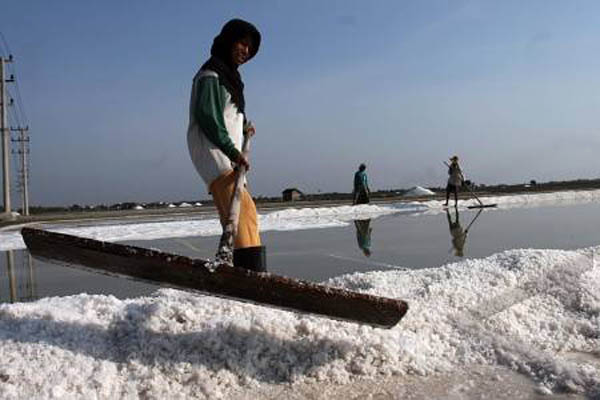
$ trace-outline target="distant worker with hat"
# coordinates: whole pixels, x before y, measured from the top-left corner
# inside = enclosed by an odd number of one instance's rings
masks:
[[[366,171],[366,165],[363,163],[361,163],[357,172],[355,173],[354,178],[353,201],[353,205],[364,204],[368,204],[370,201],[370,189],[369,189]]]
[[[456,155],[450,158],[450,164],[445,163],[448,167],[448,173],[449,177],[447,182],[446,191],[446,199],[445,206],[448,206],[450,194],[453,193],[455,201],[455,207],[457,206],[458,200],[458,193],[459,187],[461,187],[465,179],[461,169],[458,162],[459,160]]]

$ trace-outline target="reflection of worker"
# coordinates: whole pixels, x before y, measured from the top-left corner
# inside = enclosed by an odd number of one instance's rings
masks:
[[[356,229],[357,243],[359,247],[363,252],[365,256],[369,257],[371,254],[370,246],[371,248],[371,237],[372,229],[370,226],[370,218],[365,220],[355,220],[354,222]]]
[[[455,209],[456,215],[455,221],[453,223],[449,210],[446,210],[450,233],[452,238],[452,244],[455,251],[455,255],[459,257],[464,257],[464,247],[467,235],[467,231],[463,229],[460,223],[458,209]]]
[[[370,190],[368,184],[366,170],[366,166],[364,163],[360,165],[358,170],[354,176],[353,202],[353,204],[365,204],[369,203]]]

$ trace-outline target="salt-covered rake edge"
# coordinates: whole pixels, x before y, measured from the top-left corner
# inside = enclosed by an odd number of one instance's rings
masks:
[[[303,313],[314,314],[340,320],[370,325],[383,328],[390,328],[397,324],[409,308],[405,301],[365,294],[289,278],[268,273],[261,273],[212,263],[206,260],[195,259],[144,248],[95,240],[33,228],[25,227],[21,232],[28,249],[34,257],[65,265],[157,284],[187,290],[198,291],[211,295]]]

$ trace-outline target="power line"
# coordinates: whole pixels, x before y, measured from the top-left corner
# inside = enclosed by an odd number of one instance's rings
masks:
[[[13,120],[14,120],[13,124],[15,124],[18,126],[23,126],[27,124],[23,123],[22,122],[18,108],[14,102],[14,97],[11,92],[11,90],[7,87],[5,90],[7,95],[8,105],[7,111],[10,118],[12,116]]]
[[[23,125],[29,125],[25,110],[24,104],[22,100],[19,84],[19,80],[17,79],[16,64],[14,59],[12,63],[7,64],[7,70],[10,75],[14,80],[14,86],[16,93],[15,99],[16,99],[20,114]],[[4,48],[6,49],[6,56],[10,57],[12,52],[4,35],[0,30],[0,38]],[[0,54],[1,57],[4,54]]]
[[[5,38],[1,30],[0,33],[0,38],[2,41],[7,51],[7,55],[11,53],[8,43]]]
[[[13,75],[15,76],[15,82],[14,82],[17,95],[16,97],[18,106],[23,120],[23,124],[25,125],[29,125],[24,106],[22,100],[19,87],[19,81],[16,77],[16,71],[14,71]]]
[[[5,37],[1,30],[0,33],[0,41],[1,39],[0,45],[0,49],[1,51],[3,47],[5,50],[5,54],[3,50],[2,53],[4,54],[2,54],[5,58],[12,54],[10,47],[8,44],[8,42]]]
[[[21,119],[24,125],[28,125],[25,110],[22,99],[19,87],[19,79],[17,78],[17,74],[14,65],[16,63],[14,59],[13,62],[9,64],[9,72],[14,84],[14,89],[17,96],[13,96],[9,91],[10,97],[17,100],[16,105]]]

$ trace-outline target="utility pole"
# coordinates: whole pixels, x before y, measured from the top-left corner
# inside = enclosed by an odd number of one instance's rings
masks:
[[[20,133],[19,137],[12,141],[20,143],[20,149],[17,151],[20,156],[21,165],[19,186],[22,197],[22,210],[23,216],[29,216],[29,200],[28,185],[29,169],[27,156],[29,152],[27,144],[30,140],[26,133],[29,129],[28,125],[27,127],[11,128],[11,131],[16,131]]]
[[[2,136],[2,149],[3,171],[3,186],[4,212],[7,218],[11,216],[10,191],[10,131],[6,124],[7,108],[5,83],[14,81],[13,78],[6,80],[5,77],[5,64],[13,61],[11,54],[8,59],[6,59],[0,56],[0,132]]]

